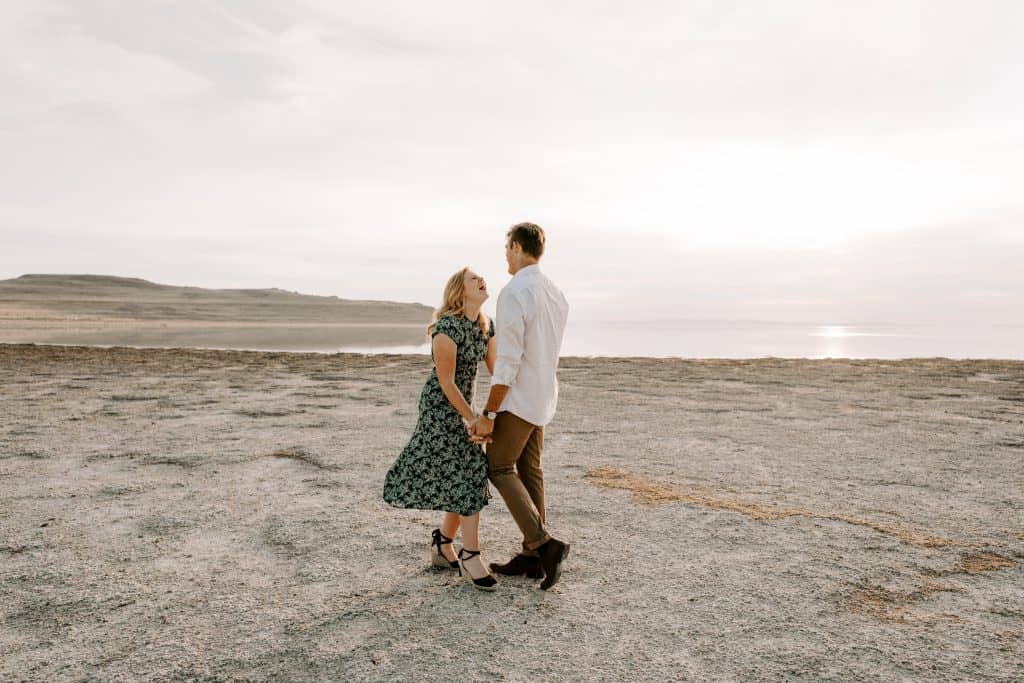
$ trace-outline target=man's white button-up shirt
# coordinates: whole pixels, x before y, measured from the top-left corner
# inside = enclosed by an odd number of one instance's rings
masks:
[[[510,386],[498,411],[508,411],[537,426],[546,425],[554,417],[558,395],[556,371],[568,313],[568,303],[564,295],[536,264],[521,268],[500,292],[497,302],[495,326],[497,357],[491,383]]]

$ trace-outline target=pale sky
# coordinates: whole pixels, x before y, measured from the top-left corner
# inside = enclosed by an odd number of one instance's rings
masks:
[[[206,287],[277,287],[309,293],[437,304],[446,276],[467,263],[488,278],[495,292],[504,282],[503,241],[507,226],[526,219],[543,225],[550,239],[544,268],[564,287],[580,319],[686,318],[791,320],[825,324],[866,321],[1024,324],[1024,5],[1015,1],[764,2],[359,2],[3,0],[0,11],[0,278],[40,272],[102,273]]]

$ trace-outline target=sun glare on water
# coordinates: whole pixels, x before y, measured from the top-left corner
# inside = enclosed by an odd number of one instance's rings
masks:
[[[854,336],[852,332],[845,326],[824,326],[819,329],[819,331],[813,335],[817,336],[833,338],[840,338]]]

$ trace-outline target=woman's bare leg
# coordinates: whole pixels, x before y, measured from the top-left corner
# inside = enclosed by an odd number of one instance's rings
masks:
[[[461,516],[461,522],[463,547],[470,551],[480,551],[479,528],[480,512],[470,516]],[[480,554],[464,562],[465,566],[471,577],[479,579],[489,574]]]
[[[441,534],[448,538],[455,539],[459,529],[461,520],[458,514],[450,512],[445,512],[440,528]],[[457,555],[451,544],[441,545],[441,553],[449,562],[457,560]]]

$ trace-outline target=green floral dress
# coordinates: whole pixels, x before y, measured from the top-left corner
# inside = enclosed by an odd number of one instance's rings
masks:
[[[470,516],[481,510],[488,500],[487,459],[482,447],[471,442],[461,416],[444,395],[439,383],[435,366],[422,391],[419,400],[419,417],[410,440],[386,475],[383,492],[383,500],[396,507],[445,511]],[[438,320],[432,335],[445,334],[457,344],[455,384],[467,401],[472,403],[478,363],[485,358],[488,340],[495,334],[490,324],[486,337],[478,323],[461,316],[443,316]]]

